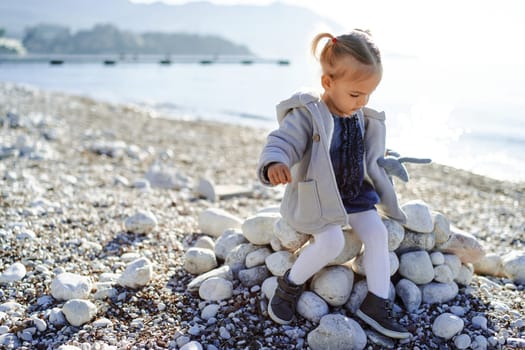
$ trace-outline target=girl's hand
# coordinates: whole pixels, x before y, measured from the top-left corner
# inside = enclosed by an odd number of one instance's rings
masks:
[[[291,183],[292,179],[291,174],[288,166],[282,163],[276,163],[269,166],[267,172],[268,178],[271,184],[275,186],[275,185]]]

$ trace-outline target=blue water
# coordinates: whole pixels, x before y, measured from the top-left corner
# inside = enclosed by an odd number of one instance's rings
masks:
[[[387,113],[388,133],[387,146],[407,156],[429,157],[437,162],[502,180],[525,181],[525,124],[522,119],[525,108],[525,64],[501,65],[493,64],[424,62],[416,58],[398,56],[388,57],[384,58],[384,76],[381,84],[370,100],[369,106],[383,110]],[[33,85],[48,90],[80,94],[111,102],[137,103],[159,110],[173,118],[215,120],[258,127],[269,130],[277,126],[274,115],[275,104],[301,87],[317,88],[319,79],[318,64],[306,57],[298,57],[287,66],[267,63],[249,65],[233,64],[201,65],[197,63],[187,63],[164,66],[153,63],[119,63],[114,66],[104,66],[101,62],[85,63],[67,63],[61,66],[51,66],[46,63],[0,63],[0,80]]]

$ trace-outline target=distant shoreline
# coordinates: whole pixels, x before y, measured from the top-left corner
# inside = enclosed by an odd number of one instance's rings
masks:
[[[175,55],[167,54],[163,55],[155,54],[130,54],[109,53],[105,54],[38,54],[16,55],[6,54],[0,55],[0,63],[48,63],[52,65],[69,64],[104,63],[105,64],[130,64],[137,63],[142,64],[146,63],[167,65],[172,64],[242,64],[246,65],[255,64],[275,64],[286,65],[290,64],[290,60],[283,58],[264,58],[253,55],[183,55],[179,54]]]

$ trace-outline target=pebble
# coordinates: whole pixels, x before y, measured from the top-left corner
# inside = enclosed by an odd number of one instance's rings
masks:
[[[217,277],[211,277],[203,282],[199,288],[199,296],[204,300],[213,301],[217,301],[225,299],[229,299],[233,294],[233,286],[232,282],[223,278]]]
[[[469,336],[466,334],[460,334],[454,338],[454,345],[455,345],[457,349],[465,349],[469,348],[471,344],[471,340]]]
[[[52,282],[50,287],[51,293],[54,298],[59,300],[82,299],[87,299],[91,291],[93,285],[91,278],[77,274],[66,272],[57,275]]]
[[[20,281],[25,277],[26,273],[27,273],[26,268],[22,263],[18,262],[16,262],[8,267],[1,275],[0,273],[0,284],[3,283],[8,283],[13,282]]]
[[[72,299],[66,302],[62,308],[64,315],[69,323],[74,326],[80,326],[88,322],[95,316],[97,312],[97,308],[94,304],[87,300],[76,299]]]
[[[149,211],[145,210],[140,210],[131,216],[127,218],[124,222],[124,227],[126,231],[131,233],[138,234],[146,234],[154,230],[158,224],[157,219],[153,213]]]
[[[118,284],[124,287],[134,288],[138,288],[147,285],[151,280],[153,276],[153,263],[147,258],[143,257],[133,261],[126,266],[126,268],[119,278],[118,280]]]
[[[455,335],[463,330],[464,324],[463,320],[457,316],[449,313],[443,313],[437,317],[434,321],[432,325],[432,330],[435,335],[441,337],[445,339],[451,339]]]

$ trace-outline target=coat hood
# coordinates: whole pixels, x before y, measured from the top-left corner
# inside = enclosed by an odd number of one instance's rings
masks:
[[[289,98],[280,102],[276,107],[277,119],[280,124],[289,111],[295,108],[306,107],[308,106],[306,105],[313,102],[322,103],[321,97],[320,93],[312,91],[298,91]],[[370,108],[365,107],[361,109],[366,117],[382,121],[386,120],[384,112],[379,112],[375,110]]]
[[[315,92],[307,91],[300,91],[295,93],[289,98],[285,100],[280,102],[276,107],[277,119],[280,125],[286,115],[289,111],[295,108],[304,107],[309,103],[314,102],[320,102],[320,94]]]

